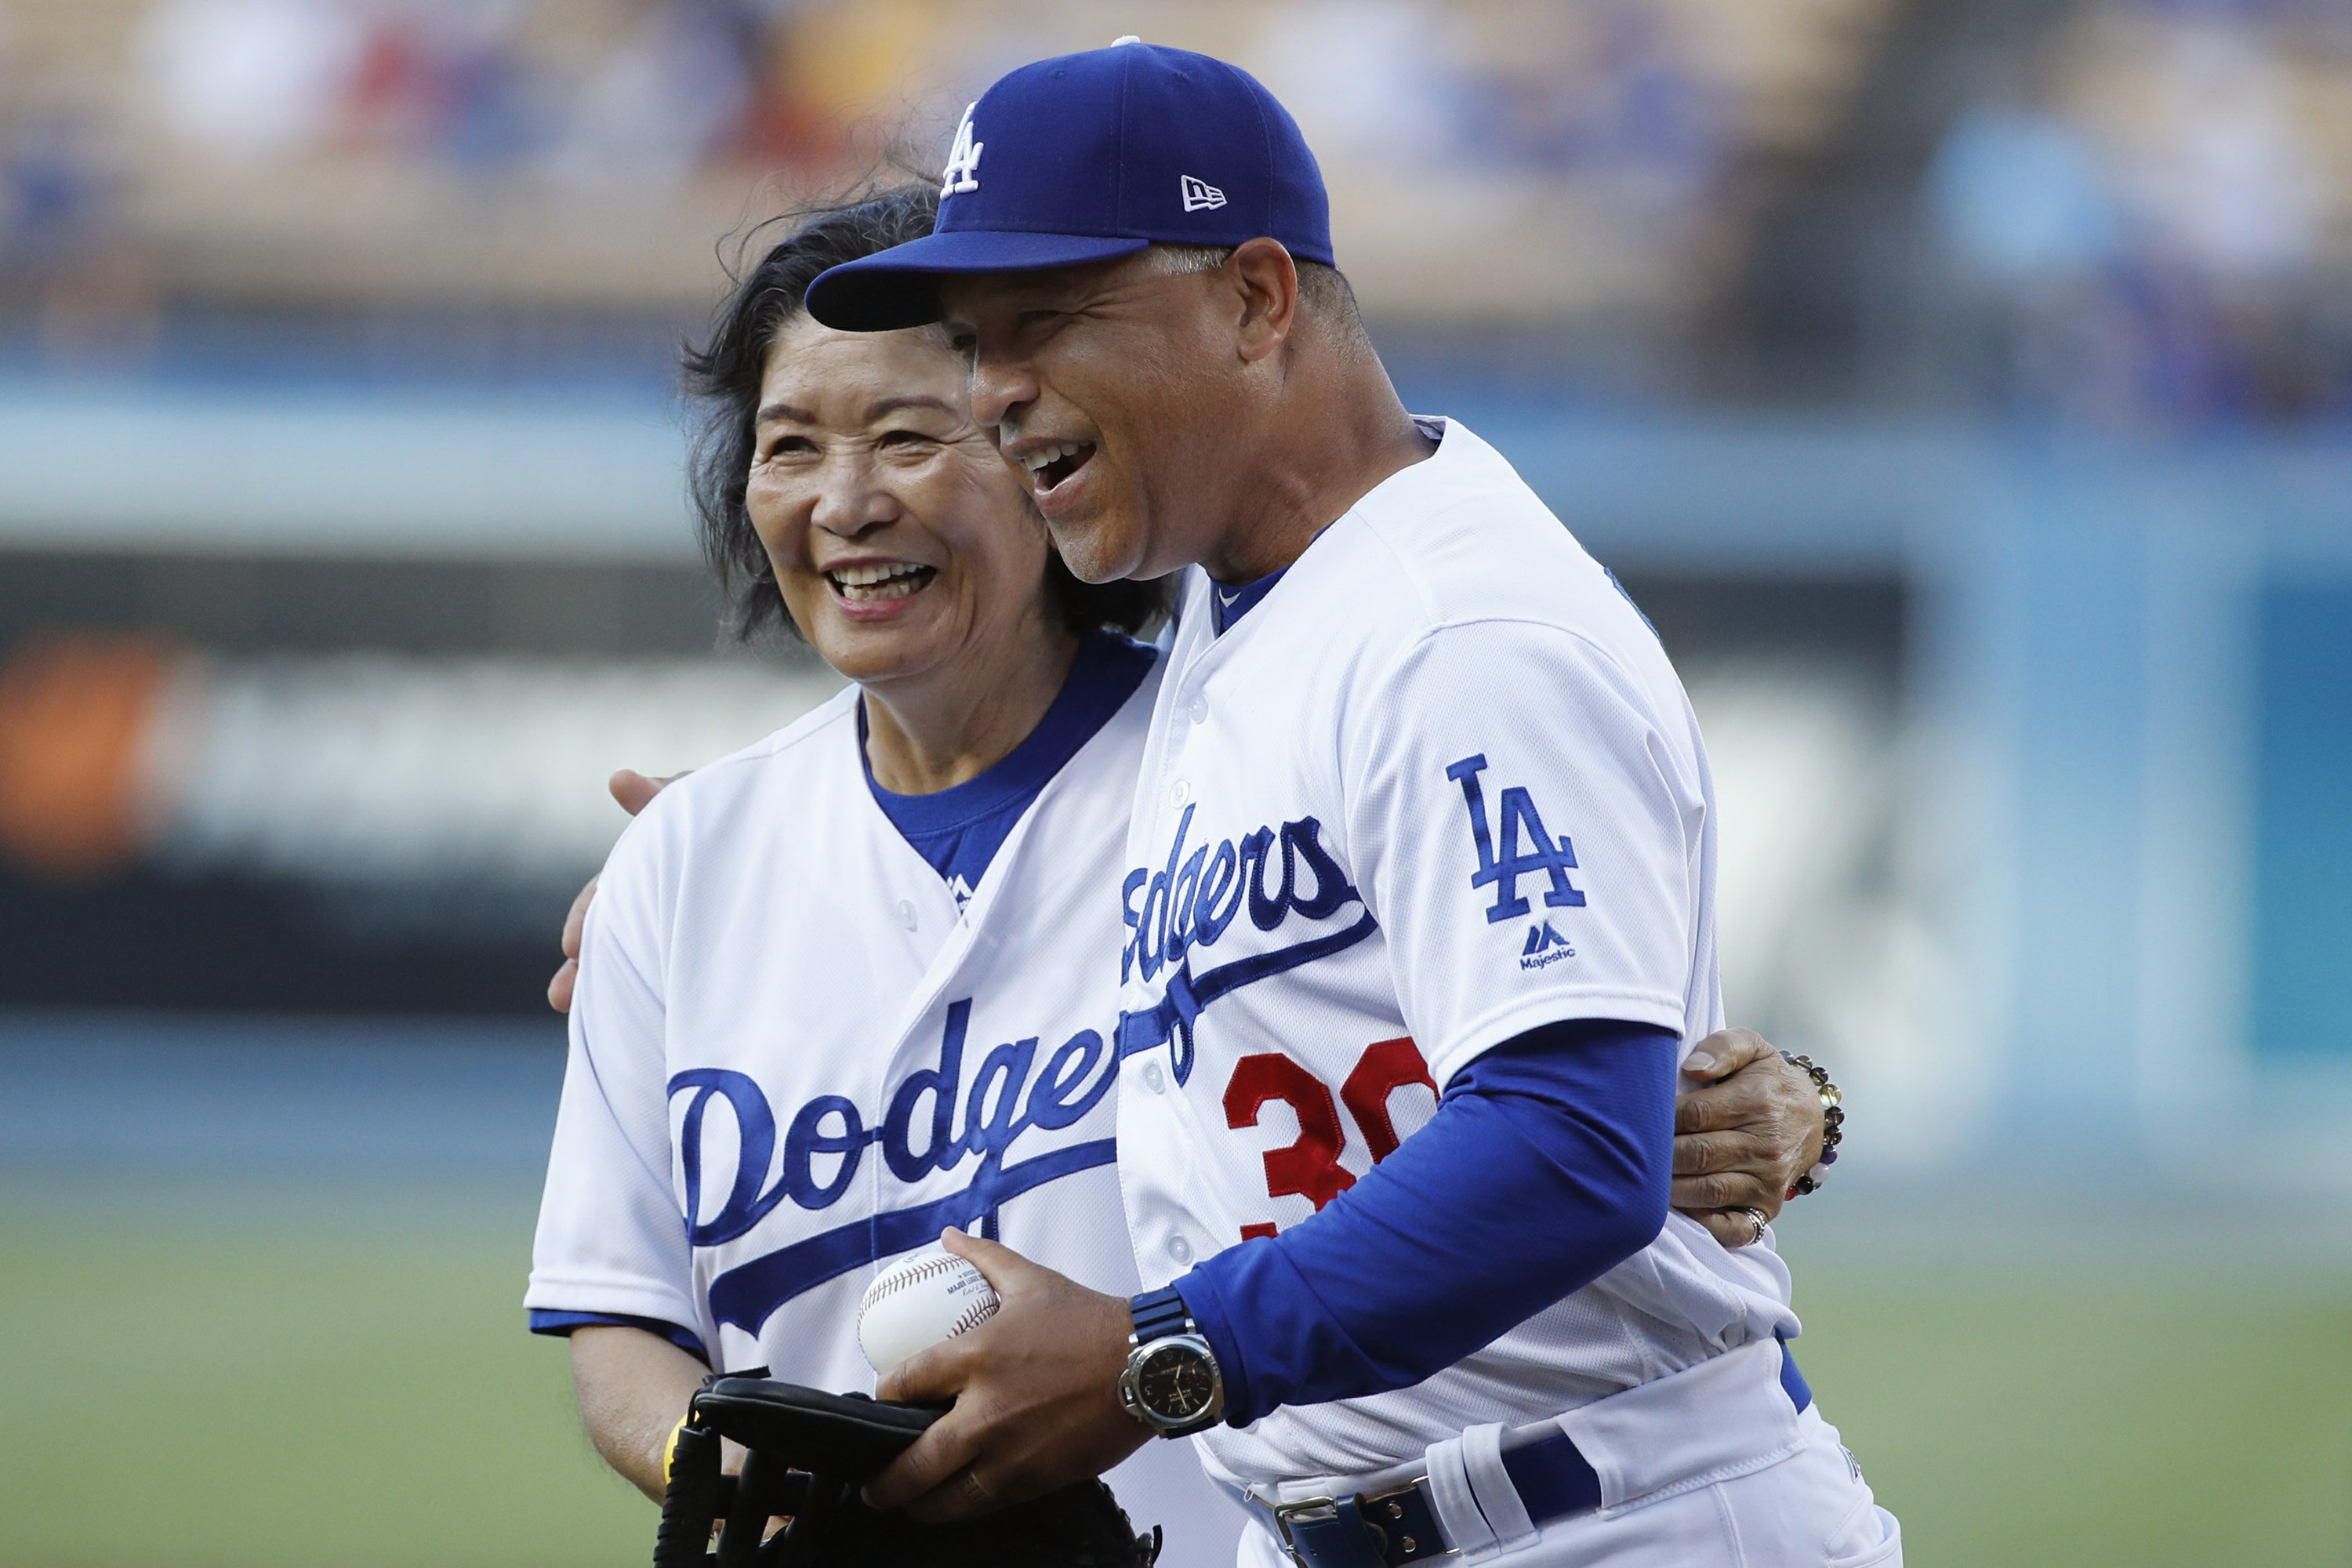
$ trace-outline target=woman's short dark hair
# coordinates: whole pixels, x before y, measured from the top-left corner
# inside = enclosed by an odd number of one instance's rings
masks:
[[[719,580],[730,628],[738,637],[750,638],[772,625],[796,632],[784,610],[768,556],[749,519],[745,498],[752,455],[755,416],[767,356],[779,331],[801,313],[805,290],[819,274],[832,267],[931,234],[939,205],[937,188],[926,184],[897,187],[852,202],[808,210],[790,218],[791,232],[742,277],[716,312],[709,338],[683,351],[683,388],[695,409],[688,482],[706,557]],[[1073,631],[1105,627],[1139,633],[1165,608],[1164,585],[1152,582],[1083,583],[1048,549],[1046,592]]]

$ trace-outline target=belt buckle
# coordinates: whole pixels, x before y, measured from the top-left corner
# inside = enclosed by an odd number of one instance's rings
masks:
[[[1454,1555],[1454,1550],[1441,1538],[1425,1542],[1394,1533],[1405,1519],[1405,1510],[1398,1500],[1416,1492],[1427,1478],[1418,1477],[1377,1494],[1356,1494],[1343,1500],[1336,1497],[1306,1498],[1286,1504],[1268,1504],[1286,1556],[1301,1568],[1313,1568],[1308,1557],[1301,1551],[1293,1534],[1292,1521],[1320,1524],[1340,1519],[1344,1506],[1352,1506],[1363,1532],[1363,1544],[1371,1561],[1382,1563],[1396,1560],[1390,1555],[1392,1539],[1401,1547],[1406,1559],[1412,1561]]]
[[[1318,1497],[1299,1500],[1286,1504],[1267,1504],[1281,1540],[1285,1553],[1296,1563],[1304,1564],[1305,1559],[1301,1557],[1295,1544],[1291,1526],[1292,1519],[1314,1513],[1318,1518],[1337,1518],[1339,1499],[1332,1497]],[[1318,1515],[1317,1510],[1327,1510]]]

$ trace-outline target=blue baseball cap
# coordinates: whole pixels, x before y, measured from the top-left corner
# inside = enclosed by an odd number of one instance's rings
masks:
[[[804,306],[817,321],[843,331],[884,331],[937,321],[937,287],[941,275],[1038,270],[1112,259],[1160,244],[1224,247],[1263,236],[1280,241],[1297,260],[1332,265],[1328,198],[1319,171],[1294,120],[1263,85],[1235,66],[1200,54],[1123,38],[1111,47],[1028,64],[998,79],[963,115],[944,176],[934,234],[826,270],[808,287]]]

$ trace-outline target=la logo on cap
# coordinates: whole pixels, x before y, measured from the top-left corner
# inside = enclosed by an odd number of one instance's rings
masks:
[[[1183,209],[1186,213],[1220,208],[1227,204],[1227,197],[1222,190],[1192,174],[1180,175],[1180,186]]]
[[[944,173],[941,197],[979,189],[977,169],[984,144],[973,140],[972,116],[977,106],[976,101],[967,107],[960,124]]]

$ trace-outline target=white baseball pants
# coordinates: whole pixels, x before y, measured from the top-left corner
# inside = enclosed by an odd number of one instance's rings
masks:
[[[1902,1550],[1898,1521],[1877,1504],[1858,1464],[1815,1406],[1797,1413],[1777,1385],[1780,1349],[1768,1343],[1718,1357],[1717,1363],[1650,1386],[1570,1413],[1559,1420],[1603,1479],[1602,1506],[1538,1525],[1530,1521],[1502,1467],[1491,1427],[1436,1446],[1421,1467],[1457,1555],[1434,1559],[1443,1563],[1499,1568],[1901,1568]],[[1237,1555],[1240,1568],[1286,1568],[1290,1562],[1261,1506]],[[1397,1483],[1397,1471],[1380,1476],[1284,1486],[1284,1497],[1376,1492]]]

